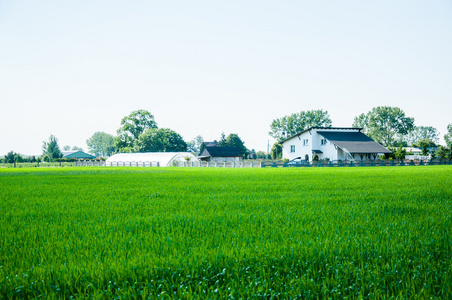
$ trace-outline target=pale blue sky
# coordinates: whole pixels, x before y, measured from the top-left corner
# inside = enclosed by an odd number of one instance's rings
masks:
[[[187,141],[199,134],[206,140],[218,139],[221,133],[238,133],[248,148],[266,151],[269,127],[273,119],[302,110],[327,109],[335,126],[351,126],[355,116],[381,105],[398,106],[415,119],[416,125],[435,126],[443,136],[452,117],[452,1],[147,1],[42,1],[0,0],[0,125],[2,136],[0,156],[11,150],[24,154],[40,154],[43,140],[54,134],[62,145],[86,147],[85,140],[98,130],[115,135],[122,117],[137,109],[146,109],[154,115],[159,127],[168,127],[181,134]]]

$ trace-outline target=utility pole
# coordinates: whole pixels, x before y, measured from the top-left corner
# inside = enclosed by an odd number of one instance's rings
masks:
[[[267,158],[268,160],[270,156],[269,153],[269,141],[268,139],[267,152]]]

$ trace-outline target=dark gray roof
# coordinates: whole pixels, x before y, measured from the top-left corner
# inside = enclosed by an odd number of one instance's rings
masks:
[[[216,141],[212,141],[214,142],[204,142],[204,145],[207,147],[214,147],[218,145],[218,142]]]
[[[319,129],[338,130],[352,130],[357,131],[355,130],[361,131],[362,129],[363,128],[355,127],[311,127],[301,132],[287,138],[279,143],[280,144],[284,143],[284,142],[302,134],[313,129]]]
[[[206,146],[203,151],[199,156],[209,157],[207,156],[215,157],[241,157],[242,155],[237,147],[221,147],[217,146],[213,147],[208,147]]]
[[[324,153],[320,150],[312,150],[313,153],[319,154]]]
[[[316,132],[321,135],[325,138],[333,143],[338,146],[338,147],[351,153],[391,153],[391,151],[387,149],[372,139],[361,132],[342,132],[320,131]]]

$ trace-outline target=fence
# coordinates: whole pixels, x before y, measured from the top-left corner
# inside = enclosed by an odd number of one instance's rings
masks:
[[[373,167],[396,166],[411,166],[434,165],[452,165],[452,160],[443,159],[421,160],[406,160],[375,160],[353,161],[319,161],[305,162],[307,161],[299,162],[268,162],[262,163],[262,167]]]
[[[245,160],[241,162],[208,162],[204,161],[198,162],[173,162],[172,166],[177,167],[231,168],[264,168],[268,167],[272,168],[285,167],[373,167],[396,166],[412,166],[435,165],[452,165],[452,160],[442,159],[420,160],[404,159],[406,160],[377,160],[355,161],[316,161],[308,162],[304,161],[298,162],[268,161]],[[17,168],[30,167],[68,167],[75,166],[92,167],[96,166],[121,167],[160,167],[159,162],[119,162],[107,163],[104,161],[75,161],[77,162],[65,163],[36,163],[17,163]],[[0,164],[0,167],[14,167],[14,164]]]

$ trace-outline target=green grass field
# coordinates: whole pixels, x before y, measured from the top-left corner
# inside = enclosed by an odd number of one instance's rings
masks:
[[[0,169],[0,298],[140,298],[162,299],[223,298],[235,299],[384,298],[452,298],[452,166],[426,166],[422,167],[238,169],[170,168],[96,168]]]

